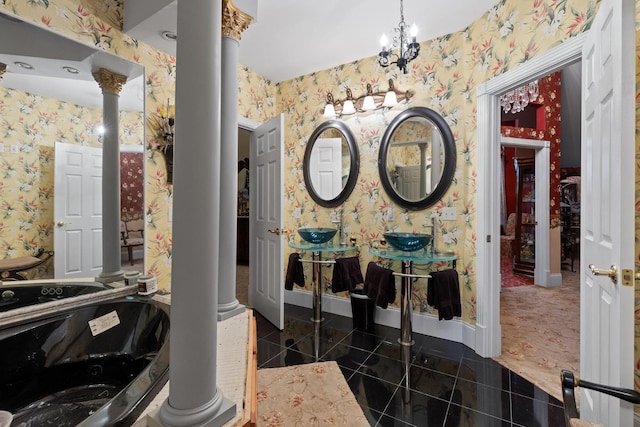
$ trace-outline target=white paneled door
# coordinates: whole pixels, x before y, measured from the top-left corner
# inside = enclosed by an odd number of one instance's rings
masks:
[[[635,146],[634,138],[635,122],[635,31],[634,27],[635,5],[633,0],[603,0],[583,46],[582,79],[582,163],[581,279],[580,377],[590,381],[629,388],[634,386],[633,354],[634,350],[634,256]],[[633,406],[597,392],[581,389],[580,402],[581,418],[611,426],[633,426]]]
[[[102,149],[57,142],[55,147],[54,212],[54,278],[95,277],[101,273],[102,267]]]
[[[283,238],[282,234],[283,222],[283,148],[284,144],[283,129],[284,121],[283,116],[279,115],[260,126],[253,131],[251,138],[250,171],[250,209],[252,220],[250,226],[250,272],[249,305],[281,330],[284,326],[284,285]]]
[[[318,138],[314,144],[310,159],[309,170],[314,189],[321,199],[328,200],[333,200],[339,195],[343,188],[342,177],[342,138]]]

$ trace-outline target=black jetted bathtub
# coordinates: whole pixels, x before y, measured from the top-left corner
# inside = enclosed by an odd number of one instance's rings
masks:
[[[10,325],[0,326],[0,409],[13,413],[12,427],[73,426],[110,426],[131,425],[167,381],[169,365],[169,307],[148,297],[126,296],[97,303],[90,303]]]

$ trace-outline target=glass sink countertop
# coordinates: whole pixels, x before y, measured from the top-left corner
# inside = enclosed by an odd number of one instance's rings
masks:
[[[395,249],[391,247],[381,248],[377,248],[369,247],[369,254],[389,259],[405,261],[428,262],[452,261],[457,259],[457,254],[451,251],[443,252],[436,252],[432,254],[431,248],[427,248],[415,251],[403,251]]]
[[[341,245],[332,241],[326,243],[320,244],[314,244],[302,240],[298,241],[290,241],[288,244],[289,248],[306,251],[329,252],[342,252],[352,250],[359,250],[359,246],[345,245]]]

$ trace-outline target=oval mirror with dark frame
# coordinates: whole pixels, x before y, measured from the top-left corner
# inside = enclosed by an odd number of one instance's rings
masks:
[[[310,137],[306,147],[303,162],[303,169],[305,185],[310,196],[319,205],[331,209],[344,203],[354,189],[357,180],[359,169],[359,153],[355,138],[347,125],[343,122],[336,120],[329,120],[321,124],[315,129]]]
[[[384,133],[379,153],[378,166],[382,186],[391,199],[400,206],[410,210],[421,210],[433,205],[445,194],[453,179],[456,165],[456,151],[454,138],[450,128],[442,116],[427,107],[412,107],[403,111],[393,119]]]

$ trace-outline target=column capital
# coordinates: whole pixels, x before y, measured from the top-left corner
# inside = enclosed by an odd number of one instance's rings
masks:
[[[108,70],[104,68],[101,68],[97,71],[92,73],[93,77],[97,81],[103,92],[119,95],[123,85],[127,82],[127,77],[113,72]]]
[[[252,19],[250,15],[246,14],[233,4],[232,0],[223,0],[222,19],[222,36],[232,38],[238,41],[241,39],[241,34],[249,25]]]
[[[2,79],[7,67],[6,64],[2,63],[0,63],[0,80]]]

